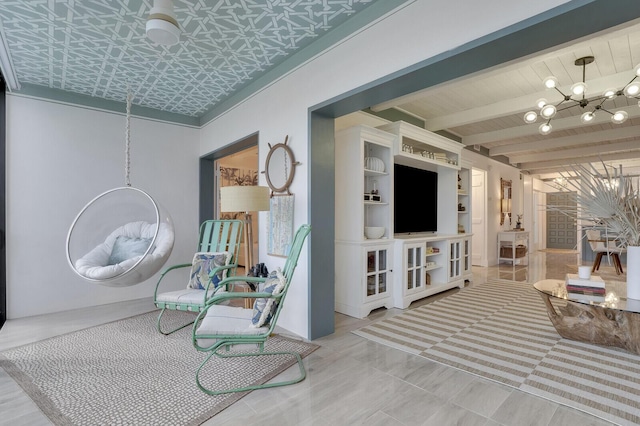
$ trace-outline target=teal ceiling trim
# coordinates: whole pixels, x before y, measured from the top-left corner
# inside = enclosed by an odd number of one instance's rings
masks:
[[[255,93],[267,86],[294,69],[335,44],[374,22],[392,11],[415,2],[415,0],[379,0],[372,2],[370,6],[351,17],[350,19],[321,36],[308,46],[287,57],[283,62],[256,79],[248,83],[242,88],[217,104],[201,117],[201,126],[214,119]]]
[[[92,109],[125,114],[126,112],[126,101],[121,102],[70,92],[58,89],[52,89],[42,86],[27,84],[23,84],[20,91],[13,93],[16,95],[49,100],[61,103],[75,105]],[[162,111],[157,109],[145,107],[137,105],[132,105],[131,110],[131,114],[135,116],[192,127],[199,127],[199,119],[196,117]]]

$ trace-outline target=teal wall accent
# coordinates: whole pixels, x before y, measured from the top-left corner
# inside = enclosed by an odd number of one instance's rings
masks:
[[[334,237],[335,221],[335,127],[333,118],[311,112],[309,116],[310,127],[309,131],[314,137],[316,142],[310,145],[309,155],[308,198],[310,205],[310,223],[312,227],[309,243],[309,275],[313,284],[309,286],[309,318],[309,336],[313,339],[334,333],[335,289],[335,241]]]
[[[126,112],[126,98],[121,102],[104,99],[65,91],[57,89],[52,89],[42,86],[23,84],[20,91],[15,93],[16,95],[43,99],[72,105],[76,105],[88,108],[125,114]],[[200,121],[199,117],[194,117],[173,113],[160,111],[156,109],[143,107],[134,104],[131,108],[131,112],[132,116],[142,117],[155,120],[193,127],[199,127]]]
[[[393,108],[392,108],[377,112],[370,109],[371,108],[366,108],[362,111],[370,114],[391,121],[389,122],[403,121],[412,124],[421,128],[425,128],[425,121],[416,117]]]

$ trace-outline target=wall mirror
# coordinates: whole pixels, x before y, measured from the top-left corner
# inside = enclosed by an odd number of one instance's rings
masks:
[[[292,150],[287,144],[288,140],[288,135],[284,142],[274,145],[273,147],[269,144],[270,150],[267,156],[265,164],[265,174],[268,185],[272,192],[272,196],[277,193],[281,193],[285,192],[290,195],[289,188],[293,180],[295,170],[295,166],[299,164],[295,159]]]
[[[503,225],[509,218],[511,212],[512,182],[511,180],[505,180],[501,178],[501,182],[500,217],[500,224]]]

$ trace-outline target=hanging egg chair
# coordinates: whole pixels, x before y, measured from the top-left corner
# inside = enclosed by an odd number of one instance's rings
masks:
[[[105,286],[120,287],[135,285],[147,280],[160,270],[171,254],[174,242],[174,230],[171,218],[167,211],[147,193],[130,185],[129,178],[129,132],[131,97],[130,93],[127,98],[126,178],[126,186],[112,189],[100,194],[88,203],[75,218],[68,233],[66,244],[67,259],[74,272],[87,281]]]

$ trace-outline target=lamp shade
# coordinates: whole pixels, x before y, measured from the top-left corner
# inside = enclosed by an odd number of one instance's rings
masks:
[[[239,212],[266,211],[270,210],[269,191],[269,187],[257,186],[228,186],[220,188],[220,212]]]

